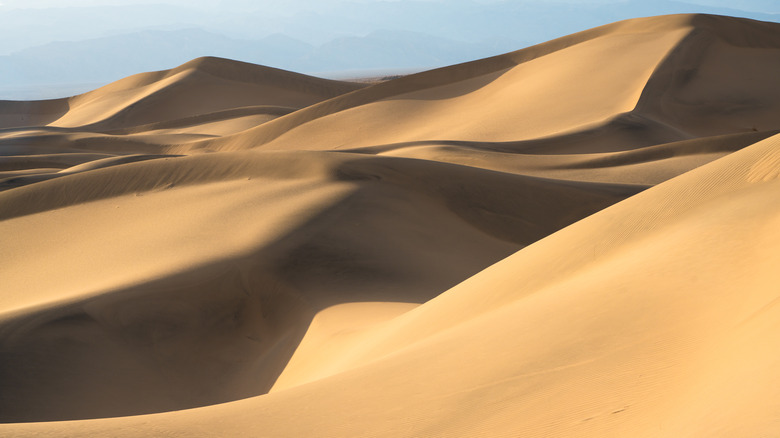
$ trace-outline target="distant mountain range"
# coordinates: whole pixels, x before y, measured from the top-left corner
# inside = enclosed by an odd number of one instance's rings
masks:
[[[183,63],[197,57],[207,55],[234,59],[291,70],[325,74],[336,71],[429,68],[471,60],[487,54],[492,55],[514,50],[525,44],[509,40],[487,40],[481,43],[466,43],[409,32],[383,30],[361,37],[340,37],[319,46],[315,46],[281,34],[276,34],[257,40],[239,40],[198,29],[187,29],[174,31],[161,31],[151,30],[75,42],[57,42],[31,48],[9,55],[0,57],[0,76],[5,87],[32,84],[75,83],[93,83],[102,82],[144,71],[158,70],[164,67]]]
[[[393,72],[405,69],[427,69],[495,55],[610,22],[638,16],[698,12],[746,17],[766,21],[780,21],[780,14],[748,11],[775,11],[780,8],[774,0],[739,0],[727,3],[741,10],[662,0],[652,2],[635,0],[618,3],[591,2],[551,3],[538,0],[483,2],[453,0],[445,3],[428,1],[332,2],[286,15],[274,15],[245,3],[241,14],[169,4],[37,9],[0,9],[0,98],[13,99],[43,98],[86,89],[138,72],[166,69],[200,56],[218,56],[312,74],[338,76],[338,72],[370,70]]]

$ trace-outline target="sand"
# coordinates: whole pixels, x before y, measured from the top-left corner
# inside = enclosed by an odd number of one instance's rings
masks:
[[[58,436],[130,437],[141,436],[439,436],[696,437],[774,436],[780,428],[780,356],[773,340],[780,325],[778,251],[780,241],[780,25],[720,16],[676,15],[621,21],[504,55],[370,84],[332,81],[218,58],[200,58],[172,70],[139,74],[82,95],[52,101],[0,103],[0,435],[9,437]]]

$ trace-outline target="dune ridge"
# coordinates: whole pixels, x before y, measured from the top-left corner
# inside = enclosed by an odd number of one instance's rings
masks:
[[[780,317],[777,311],[778,181],[780,174],[780,25],[729,17],[679,14],[618,22],[500,56],[411,75],[372,85],[332,81],[219,58],[199,58],[171,70],[138,74],[77,97],[39,102],[0,102],[0,339],[0,435],[7,436],[569,436],[768,436],[780,427],[776,349],[771,348]]]

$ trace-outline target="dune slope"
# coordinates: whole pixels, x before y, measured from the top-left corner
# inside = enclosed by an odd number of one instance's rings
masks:
[[[629,20],[601,27],[508,54],[413,75],[369,86],[331,81],[222,59],[202,58],[168,71],[139,74],[78,97],[44,102],[0,102],[0,436],[49,436],[582,436],[770,436],[780,428],[780,383],[774,372],[780,356],[772,346],[777,325],[780,168],[780,25],[726,17],[680,15]]]
[[[615,23],[500,56],[414,75],[333,99],[231,137],[211,141],[213,148],[231,149],[248,147],[341,149],[419,141],[463,141],[474,145],[498,143],[518,153],[528,149],[538,142],[564,137],[565,141],[548,141],[540,153],[584,153],[609,152],[705,136],[778,129],[776,122],[779,111],[774,78],[780,71],[776,56],[780,41],[775,23],[703,15],[684,15],[646,18]],[[570,137],[584,140],[571,145]]]
[[[317,435],[442,436],[763,436],[777,429],[778,417],[776,368],[780,355],[771,347],[780,318],[777,287],[778,193],[780,135],[663,184],[587,218],[499,262],[421,306],[411,309],[388,309],[373,326],[358,322],[354,333],[321,334],[320,349],[333,347],[348,359],[330,371],[340,373],[263,396],[211,407],[149,416],[82,422],[5,426],[8,432],[21,437],[46,432],[62,435],[129,436],[151,432],[179,435],[217,436],[259,433],[275,436]],[[292,361],[328,357],[322,351],[300,350]],[[290,383],[307,381],[306,372],[288,378]],[[378,312],[355,305],[354,311]]]
[[[31,102],[0,101],[0,190],[56,178],[75,164],[85,164],[93,159],[96,152],[104,155],[100,158],[133,156],[143,159],[157,158],[161,154],[167,154],[170,145],[218,137],[250,128],[318,102],[362,88],[363,84],[327,80],[267,67],[218,58],[207,57],[197,59],[170,70],[138,74],[112,83],[99,89],[65,99]],[[58,158],[67,155],[65,163]]]

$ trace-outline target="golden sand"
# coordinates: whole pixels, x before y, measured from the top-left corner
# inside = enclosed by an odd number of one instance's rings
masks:
[[[223,59],[201,58],[167,71],[139,74],[70,99],[0,103],[0,436],[7,437],[267,436],[484,437],[772,437],[780,431],[780,349],[775,348],[780,318],[780,24],[705,15],[675,15],[618,22],[500,56],[372,84],[331,81]]]

